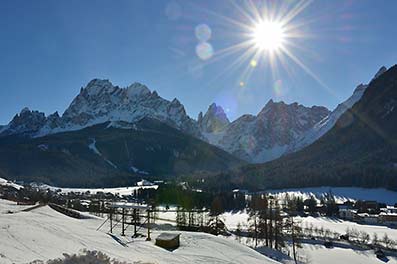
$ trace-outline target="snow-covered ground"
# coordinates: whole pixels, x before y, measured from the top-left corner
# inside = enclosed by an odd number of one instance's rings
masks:
[[[283,198],[287,192],[290,197],[295,196],[301,196],[305,199],[310,198],[311,194],[312,195],[319,197],[328,193],[331,191],[334,196],[338,202],[343,202],[349,200],[372,200],[388,204],[389,205],[394,205],[397,201],[397,192],[392,191],[381,188],[372,188],[344,187],[313,187],[311,188],[295,188],[289,189],[269,190],[266,192],[276,195],[280,198]]]
[[[369,264],[384,263],[387,261],[383,261],[377,258],[376,257],[373,250],[364,250],[347,248],[339,247],[327,248],[322,245],[302,244],[302,248],[298,250],[298,254],[300,254],[307,263],[320,264],[334,264],[338,263],[359,264]],[[397,263],[397,258],[388,256],[387,264],[393,264]]]
[[[15,205],[0,199],[0,263],[25,263],[35,260],[47,260],[62,257],[63,253],[75,254],[84,249],[101,251],[113,258],[131,263],[242,263],[278,263],[255,251],[234,241],[202,233],[181,232],[181,246],[172,252],[165,250],[154,245],[154,241],[147,242],[142,238],[132,240],[131,238],[117,236],[122,240],[129,243],[124,246],[106,233],[107,225],[98,231],[96,230],[105,219],[95,218],[81,220],[68,217],[53,210],[47,206],[41,207],[28,212],[23,212],[15,209]],[[152,238],[157,237],[161,232],[153,231]],[[14,209],[14,214],[4,213]]]
[[[342,220],[337,218],[319,217],[310,217],[295,217],[296,221],[298,221],[302,226],[304,228],[312,226],[319,229],[322,228],[331,230],[332,232],[336,232],[340,234],[345,234],[347,229],[354,229],[360,231],[364,231],[371,236],[376,233],[380,239],[386,234],[388,235],[390,239],[397,240],[397,230],[386,226],[373,225],[369,225],[359,224],[354,222]],[[230,212],[222,214],[222,219],[224,220],[227,227],[232,230],[236,229],[239,222],[242,226],[242,228],[247,227],[248,218],[248,214],[244,211],[243,212],[231,213]]]
[[[380,240],[386,233],[390,239],[397,240],[397,230],[386,226],[370,225],[365,225],[356,223],[335,218],[319,217],[295,217],[295,219],[301,223],[304,228],[313,225],[313,227],[329,229],[334,232],[337,232],[341,234],[345,234],[348,228],[351,229],[355,229],[359,231],[363,231],[367,233],[372,237],[373,234],[376,233]]]
[[[9,181],[5,179],[1,178],[0,179],[0,186],[10,186],[14,188],[19,190],[20,189],[24,187],[22,186],[17,184]]]
[[[0,215],[3,214],[5,214],[11,212],[19,212],[25,209],[30,208],[33,206],[31,205],[18,205],[14,202],[6,200],[0,199]],[[1,216],[0,218],[1,220]]]
[[[97,188],[93,189],[85,188],[63,188],[47,185],[42,185],[36,186],[43,189],[49,189],[53,191],[61,190],[59,191],[62,193],[72,193],[70,192],[79,193],[83,193],[90,192],[90,194],[95,194],[99,192],[116,194],[121,195],[129,195],[133,194],[134,191],[140,189],[157,189],[159,185],[143,186],[132,186],[128,187],[106,188]]]

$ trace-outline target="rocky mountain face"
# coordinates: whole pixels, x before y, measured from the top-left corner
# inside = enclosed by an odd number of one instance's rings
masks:
[[[287,104],[270,100],[260,112],[256,116],[250,115],[244,115],[231,123],[229,123],[223,110],[220,106],[211,105],[204,117],[199,116],[199,120],[205,120],[204,127],[200,125],[201,130],[203,134],[210,143],[215,145],[240,158],[253,163],[258,163],[272,160],[281,156],[287,149],[292,142],[309,130],[318,122],[327,116],[329,113],[328,109],[324,107],[314,106],[310,108],[295,103],[291,104]]]
[[[78,96],[74,99],[69,107],[60,118],[58,112],[47,117],[42,113],[25,109],[19,114],[2,130],[1,135],[20,134],[24,134],[36,137],[61,132],[77,130],[94,125],[110,121],[121,121],[133,123],[144,118],[152,118],[161,121],[186,133],[200,138],[201,136],[196,122],[187,115],[183,106],[176,98],[171,102],[160,97],[156,91],[151,92],[147,87],[139,83],[135,83],[126,88],[122,88],[113,85],[107,80],[94,79],[88,83],[86,87],[82,88]]]
[[[15,115],[9,124],[0,129],[1,135],[22,134],[28,134],[39,131],[46,123],[46,119],[45,114],[37,111],[32,111],[28,108],[24,108],[19,114]]]
[[[323,107],[316,107],[308,108],[296,103],[289,105],[282,102],[276,103],[271,100],[257,116],[245,115],[234,121],[230,122],[221,106],[214,104],[210,106],[205,114],[200,113],[197,122],[187,115],[183,105],[176,99],[169,101],[159,96],[156,91],[151,91],[144,85],[135,83],[126,88],[115,86],[108,80],[94,79],[88,83],[86,87],[82,89],[61,117],[57,112],[46,117],[43,113],[25,108],[6,126],[0,129],[0,136],[17,134],[35,137],[39,137],[62,132],[74,131],[111,121],[110,126],[126,126],[130,128],[132,124],[144,118],[149,118],[157,120],[188,134],[207,141],[240,158],[250,162],[262,162],[274,159],[282,155],[291,143],[323,118],[328,115],[328,110]]]
[[[231,181],[238,182],[246,187],[257,188],[273,188],[323,186],[356,186],[373,188],[378,187],[397,189],[397,64],[386,71],[382,70],[367,86],[361,98],[350,108],[345,111],[337,120],[330,130],[312,144],[296,152],[267,163],[258,165],[249,165],[242,168],[231,176]]]
[[[362,83],[358,86],[351,97],[341,104],[332,112],[321,106],[306,107],[296,103],[290,104],[270,100],[257,115],[244,115],[234,121],[230,122],[222,107],[215,104],[210,105],[206,113],[200,113],[196,121],[188,116],[183,105],[176,99],[169,101],[159,96],[156,91],[151,91],[144,85],[135,83],[126,88],[115,86],[108,80],[93,79],[80,92],[61,117],[57,112],[46,117],[43,113],[25,108],[7,125],[0,128],[0,136],[17,134],[35,137],[40,137],[61,132],[74,131],[110,121],[110,126],[131,128],[133,123],[137,122],[143,118],[151,118],[157,120],[188,134],[204,140],[234,155],[239,158],[252,163],[260,163],[275,159],[285,154],[297,151],[315,142],[334,126],[340,116],[358,102],[368,86]],[[375,76],[374,80],[387,70],[386,68],[382,67]]]
[[[354,104],[358,102],[361,98],[368,86],[368,84],[361,84],[356,87],[353,93],[348,99],[337,106],[332,112],[302,135],[295,140],[288,148],[287,152],[289,153],[297,151],[311,144],[317,140],[332,128],[343,113],[345,113],[348,109],[352,108]],[[374,76],[372,80],[377,78],[386,72],[387,68],[383,66],[378,71]]]
[[[202,112],[199,113],[198,118],[198,125],[202,133],[218,133],[224,131],[226,128],[230,123],[230,122],[221,106],[218,106],[214,103],[209,106],[209,107],[207,111],[204,116]]]

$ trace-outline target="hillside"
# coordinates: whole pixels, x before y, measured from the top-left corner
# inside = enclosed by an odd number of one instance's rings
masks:
[[[145,241],[145,238],[137,238],[132,240],[130,236],[123,237],[119,236],[120,230],[114,231],[114,237],[129,243],[124,246],[107,234],[108,224],[98,231],[97,228],[106,220],[101,218],[79,219],[74,219],[58,213],[47,206],[39,208],[29,212],[18,212],[16,206],[7,201],[0,199],[0,234],[2,238],[0,242],[0,263],[27,263],[37,260],[45,261],[49,259],[61,258],[65,254],[77,254],[84,250],[98,250],[117,260],[129,263],[259,263],[278,263],[237,242],[202,233],[177,232],[181,234],[181,246],[172,252],[165,250],[154,245],[154,240],[161,232],[156,230],[152,234],[153,241]],[[6,214],[10,209],[14,214]]]
[[[393,66],[379,77],[371,81],[360,101],[340,117],[333,128],[317,141],[302,150],[273,161],[258,165],[251,165],[245,166],[231,174],[231,182],[255,189],[262,188],[304,187],[315,186],[341,186],[384,187],[397,190],[397,66]]]
[[[131,185],[142,178],[173,178],[187,174],[194,175],[206,172],[223,171],[244,163],[224,151],[194,137],[183,133],[179,130],[153,119],[145,118],[133,124],[120,122],[105,123],[79,130],[55,134],[37,138],[10,136],[0,138],[0,177],[10,179],[41,182],[62,187],[106,187]]]

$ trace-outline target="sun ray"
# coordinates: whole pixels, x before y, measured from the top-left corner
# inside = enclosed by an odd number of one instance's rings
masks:
[[[305,48],[300,40],[305,40],[319,37],[321,35],[304,31],[308,25],[315,23],[318,19],[312,16],[298,19],[298,16],[312,4],[313,0],[298,0],[294,2],[264,1],[263,2],[248,0],[244,1],[239,1],[231,0],[231,5],[236,12],[238,18],[233,18],[199,6],[196,4],[190,3],[194,8],[207,14],[208,16],[217,18],[220,24],[231,29],[222,31],[233,44],[214,51],[213,57],[209,60],[201,61],[200,64],[206,66],[220,61],[232,56],[237,56],[232,61],[215,76],[206,82],[209,85],[222,76],[232,73],[238,78],[237,84],[241,81],[248,83],[251,76],[255,71],[259,71],[268,68],[274,81],[280,77],[280,70],[283,69],[291,77],[297,74],[293,65],[297,65],[301,69],[317,82],[321,87],[334,96],[332,90],[296,55],[297,51],[300,54],[308,53],[313,58],[317,59],[319,56],[313,53],[311,49]],[[242,74],[236,75],[234,72],[240,68]],[[255,67],[250,63],[253,59],[255,62]],[[226,35],[228,31],[230,35]]]
[[[302,62],[286,48],[282,47],[281,50],[291,59],[299,66],[310,76],[319,84],[328,91],[331,95],[336,96],[332,89],[329,88],[321,79]]]
[[[288,13],[282,18],[283,23],[287,24],[292,20],[298,15],[311,4],[313,0],[303,0],[298,4]]]

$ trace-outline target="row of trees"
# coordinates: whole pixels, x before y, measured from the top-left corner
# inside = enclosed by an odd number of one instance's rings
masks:
[[[258,240],[263,241],[264,246],[280,250],[286,246],[285,241],[290,241],[291,243],[293,258],[297,264],[297,248],[301,246],[299,242],[302,231],[300,225],[291,217],[282,212],[281,208],[277,199],[269,197],[263,194],[253,196],[249,204],[249,227],[248,231],[250,235],[254,240],[255,247],[258,247]]]

